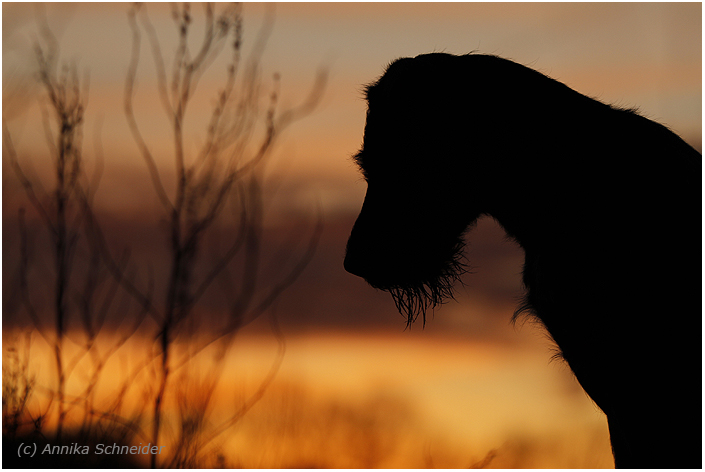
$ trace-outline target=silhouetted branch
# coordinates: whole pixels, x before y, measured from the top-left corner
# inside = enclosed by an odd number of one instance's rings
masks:
[[[55,234],[55,229],[52,220],[47,211],[41,203],[35,192],[33,183],[27,178],[18,162],[17,155],[12,139],[4,119],[2,123],[3,129],[3,144],[9,156],[10,163],[22,186],[30,202],[44,220],[47,228]]]
[[[190,5],[172,6],[172,17],[177,29],[177,42],[170,68],[167,72],[160,42],[143,6],[130,8],[128,18],[132,33],[132,53],[125,86],[125,111],[132,135],[147,165],[154,188],[168,218],[169,254],[170,259],[163,306],[159,312],[135,287],[127,287],[159,324],[154,346],[160,358],[156,391],[153,402],[152,443],[159,443],[162,426],[163,407],[172,374],[208,346],[219,340],[224,351],[245,319],[260,316],[299,275],[310,260],[320,237],[320,219],[302,259],[279,283],[267,288],[259,288],[263,212],[261,180],[261,167],[269,155],[279,132],[292,122],[310,113],[319,102],[326,73],[319,73],[314,89],[302,105],[286,112],[280,118],[277,114],[279,75],[275,76],[274,90],[270,96],[264,119],[264,133],[251,155],[248,146],[254,139],[255,129],[260,122],[260,61],[273,24],[272,9],[268,11],[242,74],[240,88],[236,94],[237,75],[241,65],[242,31],[241,5],[228,5],[218,15],[213,5],[204,5],[204,37],[193,56],[189,50],[189,42],[193,20]],[[156,71],[158,93],[169,122],[174,151],[175,188],[168,193],[151,152],[137,125],[132,104],[134,98],[142,28],[147,35]],[[227,269],[237,254],[243,254],[239,275],[237,294],[230,304],[230,313],[223,329],[198,344],[187,335],[187,351],[182,357],[174,346],[177,338],[196,324],[195,311],[197,304],[216,279],[227,276]],[[186,156],[184,138],[184,119],[200,79],[227,43],[232,54],[227,66],[223,88],[217,92],[215,103],[205,130],[205,141],[192,161]],[[200,261],[206,235],[221,219],[229,198],[238,199],[241,208],[237,233],[233,241],[215,263],[201,270]],[[258,298],[258,289],[267,293],[253,311],[251,303]],[[184,455],[174,455],[171,465],[184,465]],[[151,466],[156,467],[156,457],[151,457]]]
[[[150,288],[144,293],[133,284],[128,278],[124,277],[124,268],[115,262],[111,254],[105,237],[101,228],[97,223],[86,198],[81,199],[87,220],[87,224],[91,231],[92,241],[100,251],[104,264],[113,276],[128,293],[137,301],[144,311],[154,318],[157,322],[161,321],[161,316],[152,302],[152,294],[153,288],[150,283]]]
[[[131,324],[114,343],[108,343],[105,352],[98,352],[97,340],[107,321],[108,314],[121,286],[133,287],[126,275],[127,257],[118,264],[113,263],[91,206],[103,171],[102,152],[97,152],[97,164],[90,180],[86,174],[82,151],[82,133],[88,90],[88,76],[80,80],[75,66],[58,68],[59,43],[46,24],[46,20],[38,9],[38,23],[41,41],[34,46],[35,58],[38,68],[37,79],[46,95],[40,103],[45,137],[48,145],[53,189],[38,196],[36,189],[40,181],[33,182],[22,168],[7,122],[3,119],[3,145],[11,166],[40,221],[49,234],[50,244],[49,250],[52,268],[49,288],[31,286],[41,284],[30,279],[29,237],[24,209],[20,209],[18,221],[20,240],[19,266],[17,277],[18,297],[31,322],[50,348],[57,380],[53,389],[38,385],[35,391],[48,395],[47,410],[32,418],[36,428],[40,429],[55,400],[58,409],[56,427],[57,442],[61,442],[67,416],[73,407],[84,405],[85,412],[92,408],[92,394],[108,359],[132,337],[144,320],[150,304],[142,300],[143,309],[133,319],[121,312],[121,325],[129,320]],[[82,394],[77,396],[68,391],[67,385],[88,353],[93,361],[93,370],[89,372],[90,380]],[[41,318],[49,313],[53,325],[50,329]],[[68,353],[69,342],[79,348],[76,353]],[[100,150],[99,135],[95,149]]]
[[[273,287],[256,308],[255,313],[261,313],[268,309],[274,301],[278,298],[280,294],[295,282],[312,259],[318,246],[323,230],[323,219],[320,207],[319,206],[317,219],[315,227],[306,250],[298,262],[288,274],[277,284]]]
[[[277,130],[281,130],[293,122],[297,121],[311,114],[320,103],[327,85],[328,75],[328,70],[325,68],[321,68],[317,71],[315,80],[307,97],[302,104],[284,112],[279,116],[275,123]]]
[[[18,217],[20,236],[20,252],[19,277],[19,288],[25,309],[36,329],[48,344],[51,345],[52,341],[46,333],[42,324],[31,301],[29,290],[28,278],[29,258],[29,252],[28,245],[29,239],[25,222],[25,213],[24,209],[20,209],[18,213]]]
[[[135,19],[136,11],[137,6],[128,11],[128,19],[133,34],[132,39],[132,49],[126,82],[124,96],[124,104],[125,112],[130,130],[148,167],[153,184],[158,197],[163,206],[168,210],[172,209],[172,204],[164,189],[160,175],[153,157],[137,125],[132,104],[134,93],[134,87],[140,52],[140,43],[141,35]],[[169,102],[167,97],[162,96],[162,103],[167,108],[167,112],[171,114]],[[160,78],[164,73],[162,68],[157,67],[158,78],[165,83],[165,79]],[[161,91],[163,87],[159,87]]]
[[[204,278],[201,283],[193,292],[192,299],[197,302],[205,292],[207,288],[211,286],[216,277],[220,275],[224,269],[228,266],[234,257],[244,245],[246,239],[247,225],[247,214],[243,209],[238,227],[238,232],[233,243],[230,247],[214,264],[210,272]]]

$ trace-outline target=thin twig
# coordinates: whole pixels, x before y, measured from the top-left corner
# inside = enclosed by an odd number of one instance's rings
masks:
[[[126,82],[124,96],[124,108],[130,130],[133,136],[147,165],[154,188],[161,203],[167,211],[173,210],[173,206],[163,186],[161,177],[158,170],[154,159],[140,131],[135,118],[132,102],[133,102],[135,81],[140,52],[140,40],[141,36],[135,18],[135,13],[134,8],[129,11],[128,16],[129,23],[133,33],[132,42],[132,49]],[[162,101],[168,112],[172,113],[168,98],[162,96]]]

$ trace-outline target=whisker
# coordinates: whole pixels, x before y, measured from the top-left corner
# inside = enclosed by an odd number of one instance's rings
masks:
[[[421,315],[425,328],[426,320],[426,313],[445,303],[449,300],[454,300],[453,286],[467,271],[467,265],[463,254],[464,242],[460,239],[455,245],[452,251],[451,256],[446,262],[439,273],[432,277],[416,283],[403,285],[396,285],[392,287],[382,288],[390,293],[398,311],[407,317],[407,327],[410,327]]]

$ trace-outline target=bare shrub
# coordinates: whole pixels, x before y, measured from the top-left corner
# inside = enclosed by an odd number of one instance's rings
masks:
[[[238,330],[266,312],[277,298],[299,275],[313,255],[321,232],[320,216],[306,247],[295,263],[275,280],[261,280],[263,201],[263,171],[277,137],[289,124],[311,112],[320,100],[326,78],[325,72],[319,72],[311,93],[299,107],[281,112],[277,111],[279,78],[276,74],[263,119],[261,115],[261,57],[273,22],[269,15],[247,60],[242,57],[242,34],[243,22],[241,5],[226,4],[218,13],[214,5],[204,4],[204,36],[197,50],[191,51],[189,40],[194,17],[187,3],[171,11],[177,36],[177,46],[169,69],[165,63],[160,42],[143,5],[135,6],[128,12],[132,34],[132,54],[125,86],[124,107],[132,135],[148,168],[154,189],[167,221],[170,265],[162,304],[150,311],[158,327],[158,386],[153,403],[152,443],[158,444],[162,427],[162,414],[171,376],[208,346],[214,346],[216,363],[213,375],[195,390],[204,395],[195,411],[181,399],[181,431],[176,441],[184,446],[169,466],[190,466],[197,449],[187,445],[207,443],[237,421],[252,402],[260,397],[269,380],[265,380],[258,392],[235,415],[204,433],[204,419],[223,364],[222,360]],[[174,186],[166,185],[163,170],[158,168],[153,152],[137,121],[133,104],[143,33],[147,37],[157,75],[157,91],[169,125],[174,149]],[[185,149],[185,116],[202,76],[223,50],[230,54],[221,86],[214,98],[212,111],[203,131],[203,142],[195,156],[189,156]],[[210,316],[206,337],[197,340],[190,335],[199,328],[197,306],[216,279],[227,280],[228,309],[216,330],[212,325],[217,321]],[[204,262],[203,251],[208,233],[230,214],[236,230],[228,247],[209,264]],[[264,131],[256,130],[262,121]],[[151,465],[157,466],[154,455]]]

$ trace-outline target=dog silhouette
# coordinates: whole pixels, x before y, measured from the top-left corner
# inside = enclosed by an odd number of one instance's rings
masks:
[[[614,107],[588,97],[532,69],[495,56],[430,54],[395,60],[378,81],[365,88],[368,107],[362,150],[354,157],[368,185],[362,208],[349,237],[344,265],[350,273],[363,277],[373,287],[391,292],[398,309],[412,322],[453,295],[453,285],[463,273],[463,234],[483,214],[492,216],[524,250],[525,300],[514,315],[534,316],[542,322],[585,391],[606,415],[617,468],[701,468],[701,433],[701,155],[666,127],[644,117],[635,110]]]

